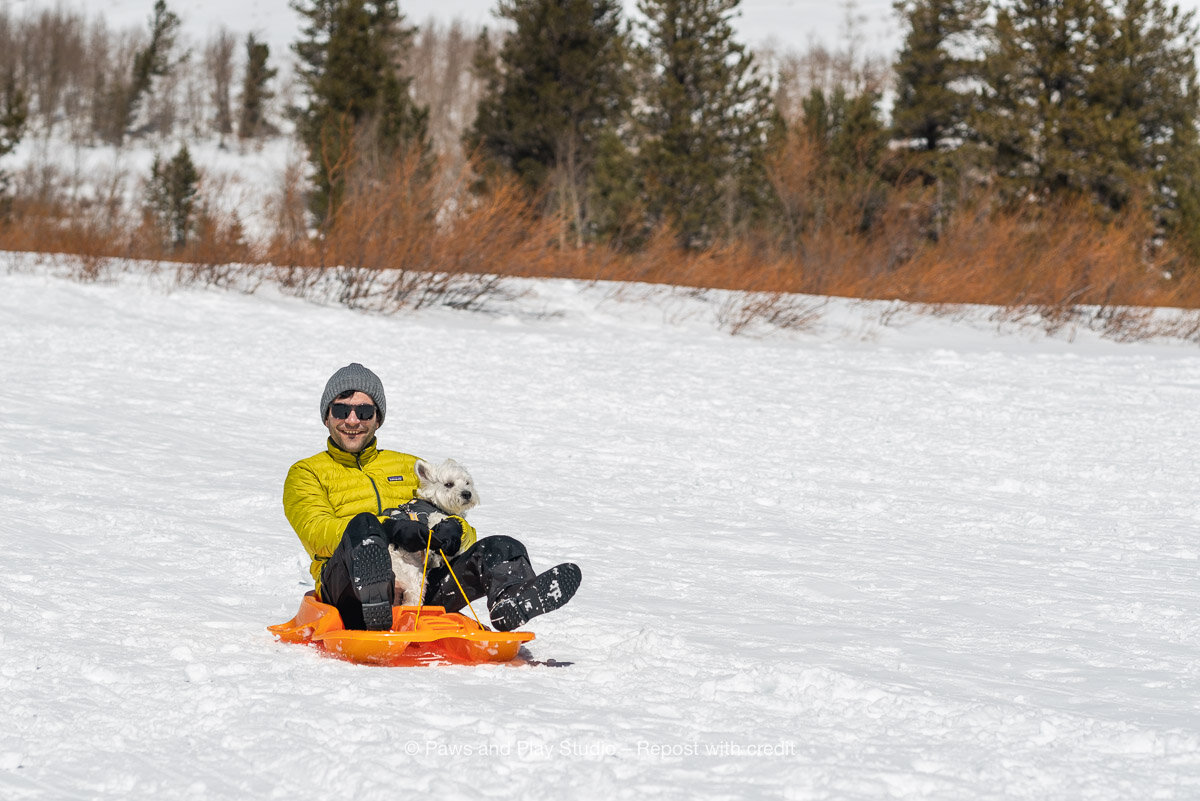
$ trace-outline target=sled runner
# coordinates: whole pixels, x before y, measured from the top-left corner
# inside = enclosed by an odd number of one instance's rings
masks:
[[[478,622],[457,613],[448,613],[440,606],[397,606],[392,609],[393,619],[391,631],[346,630],[336,607],[317,601],[314,592],[308,592],[302,599],[299,611],[291,621],[267,627],[280,641],[313,645],[332,656],[356,663],[392,666],[409,666],[439,663],[475,664],[489,662],[506,662],[516,658],[521,644],[534,638],[533,632],[497,632],[486,629]]]

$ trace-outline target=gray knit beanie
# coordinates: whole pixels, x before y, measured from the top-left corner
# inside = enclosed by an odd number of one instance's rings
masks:
[[[386,400],[382,383],[378,376],[369,369],[358,363],[351,363],[335,372],[328,380],[321,398],[321,418],[324,423],[332,402],[341,394],[350,391],[360,391],[370,396],[378,409],[379,425],[383,423],[386,410]]]

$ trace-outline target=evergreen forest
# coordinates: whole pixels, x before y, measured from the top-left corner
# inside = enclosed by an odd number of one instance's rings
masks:
[[[0,249],[74,254],[93,277],[119,259],[177,260],[194,279],[217,284],[253,273],[301,290],[336,275],[343,302],[393,309],[479,303],[511,276],[567,277],[746,291],[748,299],[731,331],[753,318],[798,328],[806,317],[795,295],[895,299],[941,310],[956,304],[988,304],[1051,328],[1086,314],[1120,337],[1145,334],[1148,307],[1200,308],[1200,86],[1197,79],[1198,21],[1169,0],[895,0],[893,12],[901,43],[896,54],[868,54],[849,23],[842,43],[752,47],[735,34],[740,0],[637,0],[635,13],[619,0],[494,0],[494,26],[410,20],[399,0],[290,0],[300,30],[288,53],[276,53],[254,32],[223,30],[191,42],[169,0],[147,1],[145,26],[124,31],[63,7],[15,11],[0,5]],[[203,143],[244,160],[286,145],[296,155],[273,184],[258,187],[255,212],[229,211],[230,186],[206,172],[196,156]],[[81,154],[154,152],[150,170],[80,170]]]

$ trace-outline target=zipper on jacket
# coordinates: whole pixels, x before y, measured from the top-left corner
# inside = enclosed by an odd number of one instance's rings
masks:
[[[356,464],[361,471],[371,484],[373,490],[377,501],[377,514],[382,515],[383,511],[381,497],[377,486],[372,477],[368,474],[366,474],[361,463],[361,453],[356,453],[355,456]]]

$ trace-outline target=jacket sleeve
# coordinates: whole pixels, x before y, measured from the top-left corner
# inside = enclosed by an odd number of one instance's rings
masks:
[[[461,524],[463,533],[461,540],[461,544],[458,553],[460,554],[477,542],[477,535],[475,529],[462,517],[456,515],[450,517]]]
[[[298,463],[290,468],[284,483],[283,499],[284,513],[311,558],[324,560],[330,557],[352,517],[339,517],[334,511],[326,490],[314,472],[304,464]]]

